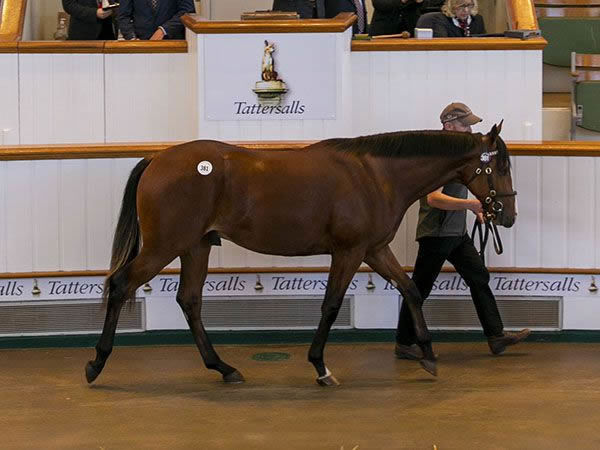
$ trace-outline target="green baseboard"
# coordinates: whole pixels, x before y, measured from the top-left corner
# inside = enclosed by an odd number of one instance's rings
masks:
[[[314,332],[310,330],[277,330],[275,331],[213,331],[209,332],[212,342],[218,345],[257,345],[280,344],[307,344],[311,342]],[[19,348],[82,347],[94,347],[97,342],[99,335],[63,335],[41,336],[7,337],[0,338],[0,349]],[[115,345],[120,346],[164,345],[193,345],[194,341],[189,331],[178,330],[176,331],[151,331],[136,333],[123,333],[116,336]],[[394,331],[387,329],[372,329],[368,330],[353,329],[349,330],[331,330],[329,342],[346,343],[394,342]],[[600,343],[600,331],[586,331],[568,330],[553,332],[533,332],[528,341],[544,342]],[[434,342],[470,342],[483,341],[485,336],[479,331],[434,331],[432,334]]]

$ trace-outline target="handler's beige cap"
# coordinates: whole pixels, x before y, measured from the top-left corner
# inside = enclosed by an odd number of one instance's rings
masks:
[[[440,116],[441,123],[444,123],[459,119],[466,125],[473,125],[483,120],[477,116],[473,114],[469,107],[462,103],[455,102],[457,103],[452,103],[445,107]]]

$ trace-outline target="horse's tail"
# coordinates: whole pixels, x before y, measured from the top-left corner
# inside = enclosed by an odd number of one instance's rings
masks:
[[[151,159],[143,159],[135,166],[131,172],[125,187],[122,204],[114,237],[112,249],[112,253],[109,273],[105,281],[103,296],[104,304],[108,301],[110,294],[112,278],[117,271],[135,258],[139,252],[140,240],[140,233],[137,214],[137,206],[136,197],[139,181],[144,171],[150,163]]]

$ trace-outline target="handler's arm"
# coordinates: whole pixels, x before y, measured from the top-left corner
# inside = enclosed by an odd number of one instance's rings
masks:
[[[462,199],[453,197],[443,193],[441,187],[439,189],[427,195],[427,202],[429,206],[439,209],[446,210],[470,210],[475,213],[481,222],[483,218],[482,216],[483,210],[482,205],[478,199]]]

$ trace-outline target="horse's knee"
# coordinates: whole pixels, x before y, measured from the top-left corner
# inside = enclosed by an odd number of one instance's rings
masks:
[[[201,307],[201,297],[196,294],[179,294],[175,297],[177,302],[187,317],[193,317],[195,309]]]
[[[338,304],[334,305],[323,305],[321,308],[322,318],[326,320],[330,320],[331,319],[335,320],[341,308],[341,304]]]

